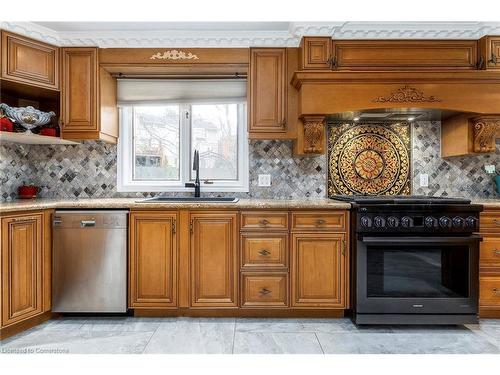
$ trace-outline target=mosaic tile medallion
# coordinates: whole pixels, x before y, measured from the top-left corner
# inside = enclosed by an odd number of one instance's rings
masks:
[[[353,124],[348,123],[340,125],[334,124],[330,125],[329,132],[329,156],[328,160],[329,166],[328,191],[330,196],[336,194],[349,195],[356,194],[379,195],[405,195],[410,194],[410,169],[411,129],[409,123],[385,124]]]

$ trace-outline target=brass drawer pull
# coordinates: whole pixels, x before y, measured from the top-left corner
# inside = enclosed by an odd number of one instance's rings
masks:
[[[499,296],[500,296],[500,289],[496,288],[492,288],[494,289],[492,290],[494,295]]]
[[[500,227],[500,220],[498,219],[493,219],[493,223],[496,225],[499,225]]]
[[[500,255],[500,250],[496,249],[493,249],[493,254],[496,255]]]
[[[263,296],[271,293],[271,291],[265,288],[263,288],[260,290],[260,294]]]
[[[269,221],[265,219],[263,219],[258,222],[263,226],[267,226],[269,223]]]
[[[258,252],[261,255],[266,256],[270,254],[271,254],[267,249],[263,249]]]
[[[318,226],[323,225],[327,222],[326,221],[322,219],[317,219],[316,221],[316,225]]]

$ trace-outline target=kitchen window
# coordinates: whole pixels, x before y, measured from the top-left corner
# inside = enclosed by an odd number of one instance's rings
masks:
[[[120,135],[118,147],[118,191],[190,191],[194,189],[184,187],[185,182],[194,181],[195,175],[192,169],[194,149],[198,150],[200,157],[200,176],[202,192],[248,192],[248,144],[246,128],[246,82],[212,82],[192,80],[188,82],[162,80],[131,82],[127,80],[121,91],[119,82],[118,101],[120,105]],[[175,97],[180,91],[183,97]]]

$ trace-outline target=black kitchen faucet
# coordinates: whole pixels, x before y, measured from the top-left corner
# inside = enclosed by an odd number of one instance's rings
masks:
[[[192,170],[196,171],[196,175],[194,184],[190,182],[186,183],[185,182],[185,187],[194,187],[195,191],[195,197],[200,197],[200,189],[199,168],[199,152],[195,149],[194,153]]]

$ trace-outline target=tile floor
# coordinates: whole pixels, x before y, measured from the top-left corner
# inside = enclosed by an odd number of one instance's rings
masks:
[[[226,318],[135,318],[131,317],[117,318],[76,318],[72,317],[49,321],[20,334],[0,342],[0,353],[191,353],[278,354],[282,353],[297,354],[395,353],[402,354],[461,354],[500,353],[500,320],[483,320],[478,325],[436,327],[414,326],[397,326],[357,327],[348,319],[274,319]]]

